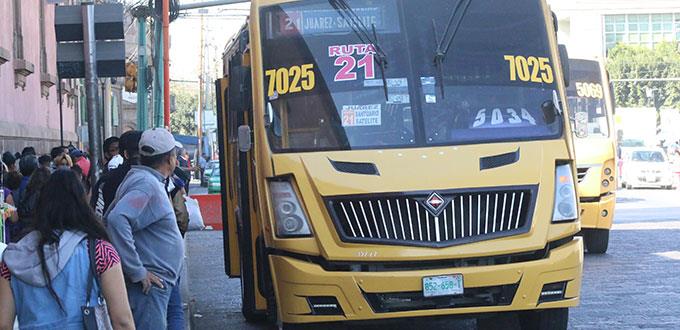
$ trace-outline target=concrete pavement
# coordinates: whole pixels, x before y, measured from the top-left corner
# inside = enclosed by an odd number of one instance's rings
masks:
[[[570,329],[680,329],[680,246],[680,192],[659,190],[619,191],[615,223],[617,224],[611,234],[609,253],[605,255],[586,255],[585,259],[581,306],[570,311]],[[222,253],[222,236],[220,232],[191,232],[188,237],[188,262],[191,281],[191,296],[194,315],[193,320],[194,329],[274,329],[269,325],[255,325],[246,323],[240,312],[240,285],[238,279],[227,279],[224,271]],[[474,329],[474,320],[412,320],[387,325],[391,329]],[[361,329],[384,329],[385,326],[361,327]],[[337,326],[332,328],[344,329],[349,327]]]

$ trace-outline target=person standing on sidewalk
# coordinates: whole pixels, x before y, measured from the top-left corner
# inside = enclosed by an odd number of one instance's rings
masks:
[[[103,147],[103,164],[102,168],[103,173],[107,172],[110,168],[109,163],[115,156],[119,155],[119,137],[113,136],[104,140]],[[113,165],[118,161],[114,161],[114,164],[110,164]],[[113,168],[117,167],[117,165],[114,167]]]
[[[107,234],[100,221],[96,219],[85,199],[84,191],[72,170],[62,169],[52,174],[40,194],[36,219],[30,225],[31,232],[16,244],[10,244],[4,252],[0,266],[0,329],[13,329],[16,315],[21,329],[83,329],[83,313],[81,308],[87,304],[88,293],[86,289],[91,278],[89,274],[95,273],[99,279],[92,287],[89,303],[94,306],[99,304],[98,297],[102,296],[106,301],[110,318],[114,329],[135,329],[125,290],[125,286],[118,255],[107,239]],[[94,244],[94,256],[90,255],[89,241]],[[91,268],[91,256],[94,260],[95,269]]]
[[[127,284],[127,291],[136,326],[140,329],[167,329],[167,313],[170,297],[181,271],[184,252],[183,240],[178,228],[174,211],[166,189],[167,181],[175,169],[177,160],[176,142],[170,133],[161,127],[143,131],[139,144],[142,166],[133,166],[118,189],[115,199],[104,217],[111,240],[120,255]]]
[[[95,211],[95,214],[102,218],[115,198],[116,192],[129,171],[131,170],[132,166],[140,164],[139,143],[142,133],[141,131],[127,131],[120,136],[119,145],[120,151],[124,159],[123,164],[115,169],[104,173],[99,179],[92,190],[92,197],[89,203]]]

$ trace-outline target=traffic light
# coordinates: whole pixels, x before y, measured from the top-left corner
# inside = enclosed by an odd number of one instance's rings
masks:
[[[138,72],[136,63],[129,62],[127,63],[126,64],[126,74],[124,86],[125,86],[125,91],[130,92],[136,92],[137,90],[137,76]]]

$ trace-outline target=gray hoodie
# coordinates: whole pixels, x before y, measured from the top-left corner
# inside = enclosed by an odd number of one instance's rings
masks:
[[[146,278],[148,271],[152,272],[168,283],[174,285],[179,275],[181,269],[184,253],[183,241],[178,228],[174,211],[169,197],[165,189],[164,178],[158,171],[146,166],[133,166],[117,190],[116,196],[104,218],[108,233],[114,246],[120,255],[124,273],[131,282],[136,283]]]
[[[40,260],[37,251],[37,245],[41,235],[37,232],[33,231],[16,243],[8,245],[3,255],[3,260],[14,276],[26,283],[35,287],[44,287],[47,285],[42,272]],[[79,243],[86,238],[86,234],[82,232],[65,231],[61,236],[58,246],[50,245],[43,247],[47,268],[52,281],[62,271],[70,259]]]

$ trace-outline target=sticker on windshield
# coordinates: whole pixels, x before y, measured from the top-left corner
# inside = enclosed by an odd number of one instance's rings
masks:
[[[534,126],[537,124],[535,119],[528,110],[524,108],[518,109],[511,108],[503,109],[498,108],[490,109],[483,108],[478,111],[473,123],[471,124],[472,128],[489,128]]]
[[[510,75],[510,81],[517,81],[552,84],[554,81],[554,77],[552,68],[548,57],[523,56],[505,55],[504,60],[508,62]]]
[[[334,65],[339,68],[334,78],[334,82],[350,81],[354,81],[358,79],[360,70],[362,71],[364,79],[375,79],[375,62],[374,57],[376,52],[375,47],[371,44],[352,44],[350,45],[334,45],[328,47],[328,54],[330,58],[335,58]]]
[[[387,104],[406,104],[410,103],[410,97],[408,87],[408,80],[405,78],[392,78],[390,79],[386,79],[388,94],[388,99]],[[371,80],[364,80],[364,87],[382,87],[383,85],[382,79],[375,79]]]
[[[271,69],[266,71],[265,73],[268,79],[268,88],[267,95],[270,100],[274,100],[283,95],[288,94],[297,93],[314,89],[315,85],[315,81],[314,64],[304,64],[300,66],[293,66],[286,68]]]
[[[372,126],[381,126],[381,104],[371,104],[369,105],[344,105],[342,109],[342,126],[345,127]]]
[[[436,81],[434,77],[421,77],[421,83],[423,94],[425,95],[425,99],[426,103],[431,104],[437,103],[435,88]]]

